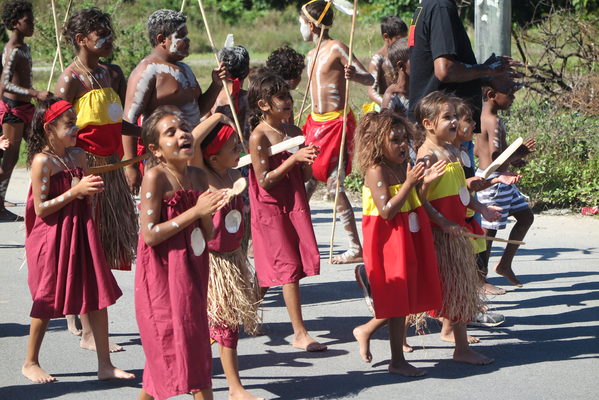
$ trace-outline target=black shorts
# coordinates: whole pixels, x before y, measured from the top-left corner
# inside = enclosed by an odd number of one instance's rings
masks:
[[[29,102],[10,99],[6,97],[2,96],[2,101],[9,107],[7,108],[12,108],[27,104],[31,104]],[[10,123],[15,124],[20,123],[24,123],[24,121],[20,118],[16,116],[9,112],[7,112],[4,116],[2,123]]]

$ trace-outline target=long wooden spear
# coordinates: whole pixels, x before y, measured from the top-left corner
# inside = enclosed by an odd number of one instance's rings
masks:
[[[300,112],[296,119],[295,124],[298,125],[301,121],[302,116],[304,112],[304,107],[310,88],[313,75],[318,58],[319,51],[320,49],[325,28],[321,25],[320,29],[321,29],[314,57],[312,63],[310,67],[309,77],[306,88],[300,108]]]
[[[58,58],[60,49],[60,44],[56,49],[51,70],[50,75],[47,86],[47,91],[49,91],[52,83],[53,79],[54,72]],[[67,21],[69,16],[70,9],[73,2],[73,0],[70,0],[68,4],[63,22],[63,26]],[[62,34],[61,32],[58,40],[59,44],[62,39]]]
[[[240,139],[240,142],[246,154],[249,154],[244,142],[243,135],[234,104],[234,103],[228,88],[226,79],[222,79],[223,88],[225,92],[233,116],[236,129]],[[198,2],[209,41],[213,51],[216,60],[217,66],[221,64],[218,58],[218,52],[215,46],[209,27],[205,13],[203,5],[202,0],[198,0]]]
[[[345,85],[345,94],[343,114],[343,119],[342,134],[339,155],[339,160],[337,172],[336,182],[335,197],[333,211],[333,218],[332,222],[333,224],[329,246],[329,263],[332,263],[333,253],[333,245],[336,227],[337,211],[337,204],[339,199],[341,170],[344,170],[344,156],[346,144],[347,121],[348,119],[348,104],[350,88],[350,80],[346,78]],[[353,41],[357,11],[357,6],[358,0],[354,0],[353,7],[352,22],[350,35],[348,65],[352,66],[353,48]]]
[[[51,5],[53,16],[55,32],[57,47],[51,71],[49,80],[47,86],[47,91],[49,91],[53,77],[55,67],[57,58],[58,57],[60,63],[61,71],[63,71],[64,67],[60,42],[63,36],[59,33],[58,26],[57,16],[56,12],[55,1],[51,0]],[[66,23],[69,13],[72,2],[72,0],[70,0],[67,9],[65,16],[64,23]]]
[[[186,0],[182,0],[182,2],[180,12],[183,13],[186,3]]]

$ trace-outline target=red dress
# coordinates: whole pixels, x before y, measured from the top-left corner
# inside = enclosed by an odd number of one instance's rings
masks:
[[[267,190],[259,186],[254,170],[250,168],[249,179],[249,188],[251,212],[251,228],[254,251],[254,263],[260,287],[268,287],[297,282],[302,278],[308,276],[318,275],[320,271],[320,257],[314,233],[300,164],[296,164],[276,185]],[[269,169],[273,170],[283,163],[290,155],[287,151],[269,157]]]
[[[97,230],[92,217],[92,209],[89,197],[73,200],[57,211],[43,218],[36,216],[34,206],[34,199],[30,188],[27,200],[25,219],[26,227],[26,240],[25,244],[28,267],[28,281],[33,301],[30,317],[44,319],[57,318],[69,314],[85,314],[105,308],[115,303],[122,293],[105,259]],[[81,178],[84,172],[79,169],[60,171],[49,178],[48,201],[61,201],[63,194],[71,189],[72,175]]]
[[[206,302],[209,267],[208,266],[208,252],[201,244],[203,237],[199,220],[163,242],[152,247],[145,243],[141,234],[139,238],[135,285],[135,309],[142,345],[146,358],[143,379],[143,388],[150,395],[158,400],[210,388],[212,362],[208,326]],[[201,192],[190,190],[180,190],[175,193],[171,199],[162,201],[160,222],[169,221],[195,205]]]
[[[429,218],[416,193],[415,189],[411,189],[409,195],[401,209],[391,220],[384,220],[379,214],[368,188],[363,186],[363,215],[362,226],[364,241],[364,262],[371,287],[376,318],[385,318],[400,317],[440,308],[442,299],[442,294],[431,228]],[[401,185],[389,186],[389,195],[394,196],[399,192]]]

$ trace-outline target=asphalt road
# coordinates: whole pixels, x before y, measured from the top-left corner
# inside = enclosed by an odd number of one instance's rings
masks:
[[[469,331],[483,340],[475,349],[497,359],[492,365],[479,367],[451,362],[452,346],[439,340],[439,328],[434,321],[429,322],[429,334],[417,336],[410,330],[409,342],[417,349],[406,357],[414,365],[427,371],[426,377],[413,379],[390,375],[387,371],[389,352],[386,327],[372,340],[373,364],[361,362],[352,333],[353,327],[366,321],[369,315],[354,279],[354,265],[332,266],[326,262],[331,214],[327,204],[316,201],[313,205],[313,220],[322,257],[322,275],[302,280],[303,312],[309,331],[330,346],[328,351],[320,354],[303,352],[289,346],[291,330],[280,290],[275,289],[267,295],[264,305],[265,336],[243,337],[239,343],[239,361],[243,383],[252,393],[271,399],[338,399],[342,398],[381,399],[419,398],[424,399],[599,399],[599,220],[589,217],[567,216],[538,216],[515,260],[514,269],[525,285],[521,288],[491,299],[490,307],[506,315],[506,324],[494,329]],[[97,382],[95,354],[78,348],[78,338],[66,332],[66,320],[59,319],[51,321],[41,352],[41,361],[44,368],[58,378],[57,382],[44,385],[30,383],[20,372],[27,340],[31,300],[27,285],[27,266],[23,265],[25,232],[23,223],[2,223],[0,229],[0,399],[134,399],[139,391],[144,360],[134,316],[133,295],[133,273],[116,271],[115,275],[125,295],[109,311],[111,340],[123,345],[126,350],[113,355],[113,364],[137,374],[135,381],[127,382]],[[20,204],[14,211],[23,215],[28,179],[25,170],[16,170],[7,198]],[[215,350],[215,354],[213,384],[216,399],[227,399],[226,383]],[[343,234],[339,228],[335,248],[340,251],[346,246]],[[491,272],[491,282],[508,288],[504,280]],[[492,265],[503,248],[499,246],[493,249]]]

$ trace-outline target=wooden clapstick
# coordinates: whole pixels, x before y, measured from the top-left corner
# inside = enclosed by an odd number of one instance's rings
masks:
[[[521,245],[525,245],[526,243],[522,241],[507,239],[500,238],[482,235],[472,233],[468,232],[469,233],[464,233],[464,236],[479,239],[483,239],[493,241],[501,242],[505,243]]]
[[[96,167],[91,167],[85,170],[85,175],[93,174],[97,174],[109,172],[143,161],[149,157],[148,153],[141,155],[128,160]]]
[[[305,136],[297,136],[276,144],[272,146],[268,149],[268,156],[271,156],[304,144],[305,140]],[[247,165],[251,164],[251,157],[249,154],[244,156],[240,159],[236,168],[240,168]]]

